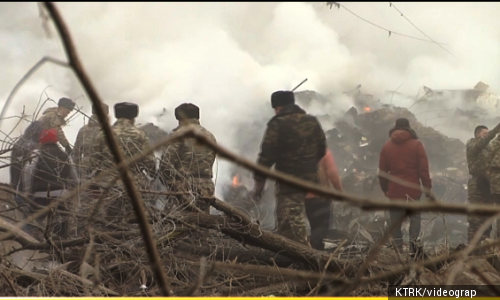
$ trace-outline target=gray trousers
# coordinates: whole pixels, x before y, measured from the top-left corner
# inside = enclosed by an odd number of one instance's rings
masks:
[[[410,220],[410,226],[409,230],[410,242],[417,240],[420,233],[421,227],[421,217],[420,213],[414,213],[409,216]],[[390,213],[390,223],[389,228],[393,224],[399,220],[407,213],[403,210],[391,210]],[[401,226],[399,226],[392,232],[392,236],[397,246],[402,246],[403,242],[403,237],[402,233]]]

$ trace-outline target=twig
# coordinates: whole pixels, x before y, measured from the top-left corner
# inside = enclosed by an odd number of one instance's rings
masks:
[[[212,266],[214,266],[216,270],[226,270],[237,271],[268,276],[272,275],[277,276],[282,276],[290,280],[309,280],[317,282],[323,278],[340,284],[344,284],[347,282],[345,280],[333,274],[324,274],[316,272],[299,271],[290,269],[274,267],[275,266],[259,266],[255,265],[239,264],[216,262],[211,262]],[[186,264],[197,265],[200,263],[194,262],[186,261]]]
[[[53,2],[45,2],[44,5],[52,18],[64,45],[64,48],[69,60],[69,64],[76,74],[92,102],[96,108],[96,113],[102,126],[105,138],[111,152],[115,159],[117,164],[123,163],[124,159],[123,155],[119,149],[117,141],[109,124],[109,120],[107,115],[102,108],[102,102],[90,79],[88,77],[80,61],[68,29],[61,15]],[[159,283],[163,296],[170,296],[170,290],[165,273],[162,270],[161,263],[145,212],[140,194],[138,192],[137,188],[134,184],[129,168],[119,168],[120,175],[128,193],[131,199],[134,210],[138,219],[151,263],[151,267]]]
[[[314,289],[309,292],[306,296],[307,297],[309,297],[314,291],[315,296],[319,295],[318,294],[323,281],[323,279],[325,275],[329,265],[331,261],[335,256],[339,250],[347,241],[348,240],[344,240],[334,251],[330,256],[330,257],[324,267],[323,270],[321,279],[320,279]]]
[[[13,283],[7,276],[4,272],[1,273],[2,275],[8,283],[11,289],[12,289],[15,296],[18,297],[18,295]]]
[[[462,255],[462,251],[449,255],[444,255],[437,257],[421,262],[417,264],[413,262],[407,265],[389,272],[385,272],[369,277],[360,279],[360,284],[367,284],[380,281],[381,280],[386,280],[405,273],[412,268],[421,267],[426,267],[441,263],[445,261],[449,261],[458,258]],[[480,251],[495,246],[500,245],[500,240],[496,240],[496,241],[478,246],[473,249],[472,252]]]
[[[451,270],[446,282],[446,285],[453,285],[455,278],[460,270],[464,267],[464,262],[467,257],[473,250],[479,242],[483,234],[492,224],[496,219],[496,218],[500,216],[500,213],[486,220],[477,231],[467,247],[462,251],[460,256],[456,262]]]
[[[488,286],[488,288],[498,296],[500,296],[500,289],[485,276],[476,266],[472,266],[470,269],[472,273],[478,276],[483,283]]]
[[[403,222],[407,218],[408,214],[404,214],[402,217],[392,224],[385,232],[382,238],[380,238],[377,242],[371,249],[367,257],[362,265],[358,271],[353,283],[352,284],[351,289],[355,289],[365,271],[368,267],[370,263],[374,260],[376,256],[382,247],[389,239],[392,233],[396,228],[400,227]]]
[[[32,74],[36,71],[43,65],[47,62],[50,62],[63,67],[70,67],[67,63],[57,59],[45,56],[32,67],[22,78],[15,86],[10,93],[4,105],[0,114],[0,127],[3,120],[4,120],[5,114],[8,109],[13,98],[22,85],[30,78]]]
[[[400,185],[411,188],[422,190],[429,198],[432,202],[438,202],[438,201],[436,197],[432,191],[423,186],[418,185],[401,179],[379,170],[378,175],[379,176],[387,179]]]

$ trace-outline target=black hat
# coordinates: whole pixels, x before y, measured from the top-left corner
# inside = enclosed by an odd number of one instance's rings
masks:
[[[398,118],[395,123],[395,127],[393,127],[397,129],[404,128],[410,128],[409,120],[405,118]]]
[[[102,107],[104,111],[104,112],[107,116],[109,113],[109,106],[107,104],[103,103],[102,102]],[[92,114],[96,114],[97,112],[96,106],[94,104],[92,107]]]
[[[64,97],[59,99],[58,104],[59,107],[63,107],[69,109],[69,110],[73,110],[76,104],[71,99]]]
[[[271,102],[272,108],[282,107],[296,103],[295,102],[294,93],[290,91],[275,91],[271,96]]]
[[[183,103],[176,108],[174,112],[176,120],[189,119],[199,119],[199,107],[191,103]]]
[[[137,117],[139,112],[139,108],[137,104],[128,102],[121,102],[123,103],[118,103],[114,105],[115,116],[117,119],[124,118],[129,119],[133,119]]]

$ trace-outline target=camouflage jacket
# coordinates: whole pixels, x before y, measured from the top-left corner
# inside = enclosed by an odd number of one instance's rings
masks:
[[[317,183],[319,183],[318,172],[318,165],[321,159],[325,156],[326,150],[326,139],[325,134],[317,118],[308,114],[297,105],[290,105],[282,108],[281,111],[270,120],[267,125],[267,129],[264,135],[257,163],[268,168],[274,165],[276,170],[287,173],[299,178]],[[279,193],[285,193],[300,192],[298,190],[280,183],[278,186]],[[254,176],[255,181],[262,183],[266,181],[266,176],[255,171]]]
[[[484,138],[472,138],[466,142],[466,157],[468,165],[469,174],[474,176],[485,175],[488,167],[487,162],[492,149],[491,142],[498,132],[496,129],[491,129],[488,133]]]
[[[195,138],[185,138],[177,140],[172,143],[167,145],[161,160],[159,172],[160,178],[164,185],[168,185],[176,181],[182,181],[186,179],[204,179],[211,180],[213,173],[212,169],[217,153],[205,145],[197,142]],[[216,139],[212,133],[200,125],[199,120],[195,119],[189,119],[173,130],[175,132],[185,125],[193,125],[207,135],[210,140],[216,143]]]
[[[493,139],[489,145],[487,154],[488,154],[487,158],[486,159],[486,165],[488,169],[500,169],[500,140],[497,136],[497,138]]]
[[[131,119],[119,119],[113,124],[112,128],[116,136],[120,149],[122,152],[125,160],[135,156],[149,148],[149,141],[144,131],[136,127]],[[101,130],[95,138],[93,143],[90,163],[92,170],[99,172],[105,172],[110,175],[109,178],[113,175],[117,175],[118,173],[115,167],[115,161],[105,139],[104,132]],[[155,158],[153,152],[130,167],[137,179],[146,177],[142,174],[142,170],[146,170],[151,178],[155,176]]]
[[[43,123],[44,130],[49,129],[56,128],[58,132],[58,138],[59,142],[62,146],[66,148],[66,147],[70,146],[69,142],[66,137],[61,127],[66,125],[66,121],[57,111],[57,107],[46,108],[39,120]]]
[[[81,161],[82,157],[89,157],[92,151],[92,146],[94,138],[96,137],[101,129],[101,126],[98,119],[97,115],[92,115],[87,125],[83,126],[79,131],[75,142],[74,147],[73,155],[75,164],[79,165]]]

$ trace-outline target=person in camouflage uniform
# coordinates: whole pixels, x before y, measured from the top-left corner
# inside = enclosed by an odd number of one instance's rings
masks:
[[[469,173],[471,177],[468,182],[468,193],[469,203],[474,204],[480,204],[478,203],[489,204],[493,203],[490,188],[490,180],[487,175],[488,167],[487,162],[492,149],[490,142],[500,131],[500,124],[490,131],[489,132],[487,126],[477,126],[474,131],[474,137],[467,141],[466,146],[466,157],[468,165]],[[488,217],[478,216],[472,216],[468,215],[468,221],[469,225],[468,230],[468,241],[470,242],[481,225],[486,221]],[[483,238],[490,237],[491,227],[483,233]]]
[[[217,153],[205,145],[197,142],[195,138],[184,138],[176,141],[166,146],[166,150],[162,156],[159,171],[161,182],[172,191],[183,192],[188,192],[194,194],[196,198],[201,197],[205,198],[214,196],[215,186],[212,180],[213,174],[213,166]],[[175,117],[179,122],[179,126],[173,130],[174,132],[185,126],[193,126],[203,132],[212,142],[217,143],[214,135],[202,126],[199,120],[200,116],[199,109],[196,105],[189,103],[183,103],[175,109]],[[209,214],[210,205],[203,201],[195,201],[194,204],[204,212]],[[182,200],[183,196],[179,196],[181,203],[187,202]]]
[[[58,131],[59,143],[65,147],[67,153],[71,153],[71,148],[68,141],[65,137],[61,127],[66,124],[64,118],[75,108],[75,103],[71,100],[67,98],[61,98],[58,103],[58,107],[54,107],[46,109],[41,117],[29,125],[22,136],[14,143],[12,150],[10,172],[10,180],[12,188],[19,190],[23,190],[22,171],[24,167],[30,160],[30,155],[38,146],[38,139],[41,132],[55,127]]]
[[[289,91],[277,91],[271,95],[271,104],[276,114],[268,123],[263,139],[257,163],[269,169],[274,165],[276,170],[287,173],[300,179],[319,184],[318,165],[326,153],[326,139],[325,134],[317,118],[308,114],[296,104],[293,92]],[[279,234],[298,242],[310,246],[307,236],[305,204],[307,191],[292,186],[277,182],[275,191],[276,197],[277,229]],[[258,201],[261,197],[265,186],[266,176],[256,171],[254,177],[255,184],[253,193],[254,199]]]
[[[139,110],[138,104],[124,102],[115,104],[114,109],[117,120],[111,127],[114,132],[119,146],[125,160],[135,156],[149,148],[149,141],[145,132],[134,125],[136,116],[138,116]],[[95,137],[90,158],[90,166],[94,172],[93,176],[97,176],[104,171],[107,176],[94,183],[93,189],[101,191],[105,189],[111,185],[113,178],[118,175],[115,160],[109,148],[105,139],[103,130]],[[150,178],[156,176],[155,165],[155,158],[153,152],[139,161],[129,166],[139,189],[149,189]],[[116,195],[116,198],[110,203],[106,213],[109,220],[122,217],[131,212],[132,208],[124,187],[121,180],[114,186],[109,198]]]
[[[65,149],[67,154],[69,155],[72,153],[72,149],[62,129],[62,127],[66,125],[66,121],[65,119],[74,108],[76,104],[71,99],[63,97],[58,102],[58,107],[47,108],[43,113],[39,120],[42,124],[42,129],[45,130],[53,128],[57,129],[58,133],[58,138],[59,142]]]
[[[74,147],[73,157],[75,165],[78,167],[79,171],[80,178],[84,178],[90,175],[92,171],[89,167],[90,167],[90,153],[91,155],[93,141],[101,129],[101,125],[99,121],[98,117],[96,113],[96,108],[94,105],[92,108],[92,115],[89,120],[87,125],[83,126],[79,131],[75,142]],[[109,114],[109,105],[103,104],[102,108],[106,114]]]

